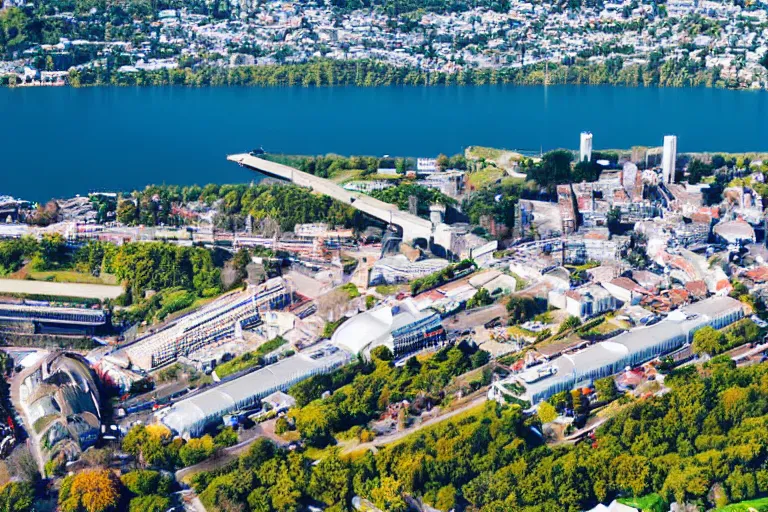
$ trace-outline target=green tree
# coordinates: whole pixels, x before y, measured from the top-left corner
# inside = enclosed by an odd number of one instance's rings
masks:
[[[397,480],[391,477],[383,477],[380,482],[380,485],[371,491],[371,496],[375,504],[381,509],[393,512],[405,512],[408,507],[402,496],[402,486]]]
[[[121,224],[128,225],[132,225],[138,221],[138,210],[136,205],[133,200],[128,199],[120,202],[117,209],[117,219]]]
[[[489,291],[485,288],[481,288],[467,301],[467,309],[485,306],[493,303],[493,299]]]
[[[534,300],[528,297],[512,296],[507,303],[506,308],[509,314],[509,320],[512,325],[523,323],[532,318],[537,314],[537,308]]]
[[[450,164],[449,158],[444,154],[439,154],[437,158],[436,159],[436,167],[441,171],[447,170]]]
[[[601,173],[601,167],[595,162],[582,161],[575,164],[572,174],[572,180],[574,183],[585,182],[594,182],[598,180]]]
[[[389,348],[383,345],[380,345],[371,350],[371,358],[379,361],[386,362],[392,361],[394,358],[394,356]]]
[[[594,384],[599,400],[604,401],[611,401],[618,397],[618,390],[613,377],[607,377],[595,380]]]
[[[331,431],[331,419],[328,415],[328,411],[317,403],[312,403],[298,410],[293,412],[297,429],[305,441],[312,446],[323,447],[327,445],[332,440]]]
[[[573,160],[573,154],[565,150],[556,150],[544,154],[541,161],[538,165],[534,165],[529,172],[529,178],[534,180],[540,186],[547,189],[551,195],[554,191],[556,185],[571,182],[571,164]]]
[[[703,178],[712,174],[713,170],[712,166],[697,159],[692,159],[689,163],[687,168],[688,174],[688,182],[691,184],[699,184]]]
[[[348,463],[341,459],[338,455],[337,451],[334,450],[330,455],[322,459],[313,469],[309,488],[312,495],[329,506],[338,505],[346,506],[351,496],[351,472]]]
[[[210,457],[215,450],[213,438],[209,435],[202,436],[204,437],[190,439],[187,443],[183,445],[179,451],[179,455],[184,466],[190,466],[198,463]]]
[[[447,512],[454,509],[456,505],[457,492],[455,487],[452,485],[447,485],[440,488],[437,493],[436,501],[434,507],[441,511]]]
[[[167,496],[153,495],[149,495],[137,497],[130,500],[129,507],[129,512],[166,512],[170,507],[170,500]]]
[[[552,405],[547,402],[543,402],[539,405],[537,413],[539,418],[542,423],[548,423],[555,420],[558,415],[553,405]]]
[[[725,349],[725,337],[723,333],[709,326],[705,326],[694,333],[692,346],[693,350],[696,354],[706,353],[710,355],[717,355]]]
[[[34,509],[35,499],[34,489],[31,484],[24,482],[19,482],[13,481],[5,484],[0,487],[0,512],[29,512]]]
[[[155,494],[166,495],[170,492],[172,483],[170,479],[161,475],[158,471],[146,470],[135,470],[122,475],[120,479],[123,484],[129,492],[136,496],[145,496]]]
[[[561,324],[558,330],[558,334],[562,333],[569,330],[574,329],[580,326],[582,322],[577,316],[569,315]]]

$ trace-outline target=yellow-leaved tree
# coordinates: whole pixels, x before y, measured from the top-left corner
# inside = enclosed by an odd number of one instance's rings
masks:
[[[117,510],[120,502],[120,481],[112,471],[104,469],[105,470],[86,470],[67,477],[62,481],[59,497],[59,504],[62,512],[108,512]]]

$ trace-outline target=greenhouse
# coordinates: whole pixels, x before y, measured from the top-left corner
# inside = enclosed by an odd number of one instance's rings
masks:
[[[201,436],[207,429],[220,422],[224,415],[239,411],[244,411],[258,407],[261,399],[276,391],[284,391],[294,384],[314,375],[330,372],[350,361],[350,354],[330,344],[323,344],[236,379],[221,384],[213,388],[181,401],[158,413],[159,420],[177,435],[187,438]]]
[[[568,391],[580,386],[590,386],[594,380],[616,374],[627,367],[633,367],[675,350],[692,341],[693,333],[704,326],[710,326],[719,329],[739,320],[744,315],[740,301],[727,297],[712,297],[670,313],[666,319],[652,326],[636,328],[573,354],[566,354],[554,360],[536,372],[525,372],[511,377],[507,382],[516,382],[526,389],[520,396],[534,404],[562,391]],[[497,387],[502,392],[503,380]]]

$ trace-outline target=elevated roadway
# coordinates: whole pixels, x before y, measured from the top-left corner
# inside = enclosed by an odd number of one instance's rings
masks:
[[[429,242],[432,235],[432,225],[430,221],[400,210],[394,205],[389,204],[359,192],[349,191],[330,181],[282,164],[273,162],[247,154],[233,154],[226,158],[231,161],[268,175],[290,181],[297,185],[309,188],[316,192],[329,196],[337,200],[350,205],[360,211],[387,223],[397,226],[401,229],[404,241],[411,241],[422,238]]]

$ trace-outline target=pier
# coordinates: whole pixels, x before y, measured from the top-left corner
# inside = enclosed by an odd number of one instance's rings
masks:
[[[429,242],[432,234],[432,225],[430,221],[400,210],[394,205],[389,204],[359,192],[349,191],[330,181],[282,164],[273,162],[247,154],[232,154],[226,159],[270,176],[290,181],[297,185],[309,188],[319,193],[326,195],[351,206],[362,212],[399,228],[402,232],[403,240],[410,241],[421,238]]]

